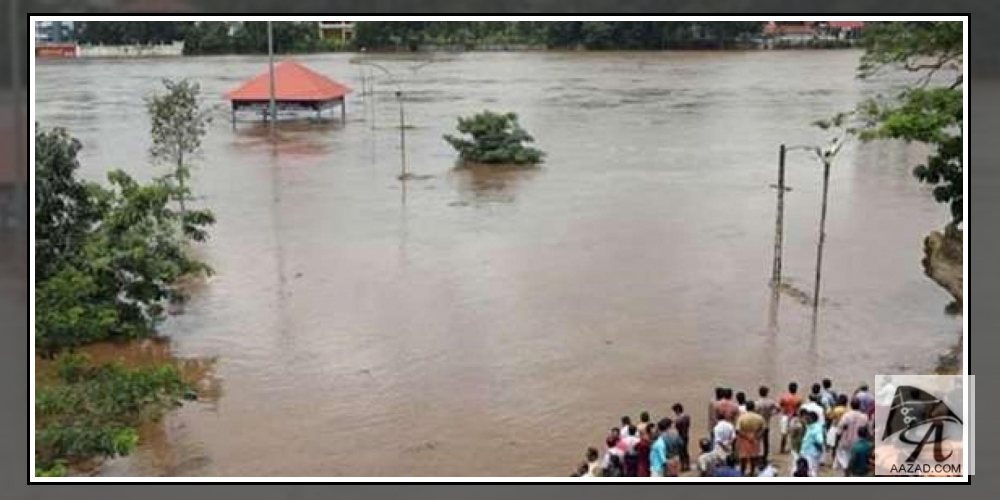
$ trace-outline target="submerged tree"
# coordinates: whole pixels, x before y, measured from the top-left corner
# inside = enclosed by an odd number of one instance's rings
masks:
[[[35,343],[40,354],[49,357],[62,350],[101,340],[145,337],[152,334],[156,325],[164,316],[163,302],[183,300],[184,295],[177,285],[179,277],[210,272],[206,265],[188,256],[182,244],[185,239],[200,241],[208,237],[204,228],[215,220],[210,212],[194,210],[180,213],[170,208],[170,200],[177,196],[177,188],[163,179],[143,186],[121,171],[108,173],[109,188],[76,178],[78,142],[62,130],[39,130],[36,134],[36,233],[40,235],[36,242],[37,262]]]
[[[200,150],[201,142],[210,119],[207,111],[201,108],[199,100],[200,86],[185,79],[177,82],[166,79],[162,81],[166,90],[166,94],[157,94],[147,99],[147,110],[150,116],[152,143],[150,154],[155,161],[173,165],[173,171],[168,177],[176,183],[175,198],[179,203],[182,213],[186,211],[185,202],[190,194],[185,182],[190,178],[189,158]]]
[[[535,164],[541,161],[544,155],[540,150],[524,145],[535,140],[519,125],[517,115],[513,113],[500,114],[488,110],[470,117],[459,118],[457,129],[463,136],[444,135],[444,139],[457,150],[462,161],[492,164]]]

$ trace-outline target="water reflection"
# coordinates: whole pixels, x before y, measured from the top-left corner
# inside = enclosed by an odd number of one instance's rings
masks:
[[[474,202],[478,203],[491,202],[512,203],[515,199],[515,194],[518,188],[539,174],[540,168],[530,167],[478,165],[459,165],[450,174],[464,203]]]
[[[624,412],[661,409],[663,400],[699,405],[717,384],[752,390],[764,381],[776,388],[794,379],[804,384],[819,374],[851,386],[898,362],[922,367],[953,340],[957,320],[941,315],[944,294],[924,276],[918,258],[922,236],[948,215],[908,173],[915,158],[908,153],[863,154],[838,160],[831,178],[823,295],[843,307],[825,309],[816,336],[810,334],[810,308],[797,300],[811,291],[819,194],[816,171],[797,158],[788,168],[783,274],[790,285],[777,313],[780,330],[765,330],[773,252],[775,147],[821,140],[809,122],[852,107],[870,84],[854,81],[857,51],[745,53],[524,53],[468,54],[409,73],[410,61],[389,62],[405,77],[415,129],[406,131],[409,170],[433,178],[400,183],[398,105],[386,95],[348,97],[348,124],[279,123],[273,142],[266,127],[241,122],[235,131],[222,116],[209,130],[192,188],[218,216],[205,255],[218,274],[165,329],[186,356],[218,355],[226,392],[215,410],[190,404],[168,418],[167,436],[177,460],[162,468],[140,450],[122,474],[268,475],[559,475]],[[64,125],[65,105],[84,88],[106,90],[107,99],[78,109],[79,118],[65,124],[83,143],[81,174],[100,181],[110,166],[147,174],[148,123],[141,98],[157,89],[159,77],[187,76],[201,83],[210,105],[222,104],[233,74],[255,74],[267,58],[239,56],[37,65],[37,114],[42,125]],[[491,109],[515,111],[551,158],[538,170],[453,170],[454,152],[440,137],[455,130],[455,117],[481,111],[486,101]],[[302,55],[301,62],[354,88],[363,88],[349,54]],[[520,445],[541,427],[550,431],[545,448]]]

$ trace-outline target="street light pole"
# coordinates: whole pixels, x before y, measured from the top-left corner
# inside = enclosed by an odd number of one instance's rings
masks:
[[[822,199],[821,213],[816,262],[813,300],[812,327],[814,332],[817,326],[821,275],[822,258],[825,240],[825,227],[827,211],[828,189],[831,161],[830,155],[822,157],[823,165],[823,176]]]
[[[398,179],[405,181],[406,179],[406,161],[405,138],[405,117],[403,101],[403,94],[397,83],[397,90],[396,95],[399,106],[400,120],[400,143],[401,165],[401,173]]]
[[[405,140],[405,114],[403,100],[403,92],[399,83],[395,77],[388,69],[381,65],[376,63],[366,61],[361,63],[362,64],[371,66],[383,72],[396,87],[396,96],[399,106],[400,128],[401,173],[398,179],[406,181],[407,172],[406,163]],[[374,107],[374,94],[370,97]],[[374,111],[373,113],[372,126],[374,130]],[[373,90],[374,88],[374,79],[371,79]]]
[[[271,21],[267,21],[268,54],[269,56],[269,107],[268,111],[269,119],[272,129],[276,120],[275,78],[274,67],[273,38],[273,30]]]

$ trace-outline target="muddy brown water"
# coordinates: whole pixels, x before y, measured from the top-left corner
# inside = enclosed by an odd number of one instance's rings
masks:
[[[214,358],[221,395],[211,404],[192,403],[177,411],[133,456],[107,463],[105,475],[270,476],[491,476],[564,475],[623,413],[664,412],[677,400],[689,407],[701,432],[707,395],[719,383],[747,389],[830,376],[841,389],[874,380],[877,373],[928,370],[961,324],[942,313],[949,297],[921,273],[922,237],[945,222],[948,214],[909,173],[924,152],[901,144],[849,145],[839,155],[832,173],[821,321],[816,335],[810,335],[809,309],[790,297],[782,301],[779,332],[766,328],[774,226],[777,147],[825,140],[810,124],[894,83],[855,81],[856,51],[714,53],[516,53],[462,54],[413,70],[414,62],[381,61],[401,78],[407,97],[409,171],[428,178],[399,183],[398,109],[384,77],[376,87],[374,131],[371,98],[356,92],[348,99],[347,124],[280,124],[275,139],[253,123],[232,129],[223,93],[266,68],[265,57],[234,57],[40,62],[37,69],[37,120],[44,126],[65,126],[82,141],[83,174],[96,180],[115,167],[145,178],[164,170],[147,162],[148,124],[142,101],[165,76],[199,81],[215,114],[194,174],[194,192],[218,217],[210,242],[199,249],[217,272],[163,328],[180,357]],[[484,109],[515,111],[548,156],[542,168],[533,172],[453,171],[455,155],[440,137],[454,129],[455,117]],[[794,288],[811,291],[818,217],[820,169],[813,159],[797,152],[789,156],[784,273]],[[298,61],[361,90],[361,71],[346,54],[299,57]]]

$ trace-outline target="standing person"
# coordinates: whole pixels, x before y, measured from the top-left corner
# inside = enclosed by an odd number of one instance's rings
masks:
[[[788,384],[788,391],[780,397],[778,403],[782,411],[782,414],[779,425],[779,431],[781,435],[780,452],[783,454],[787,452],[787,441],[788,427],[790,419],[796,415],[799,410],[799,407],[802,401],[801,397],[798,393],[798,385],[795,381]],[[792,448],[797,451],[797,448]]]
[[[640,440],[638,429],[635,425],[631,424],[626,428],[626,435],[622,438],[620,442],[624,443],[624,447],[625,451],[623,463],[624,473],[625,477],[637,477],[638,471],[638,455],[636,447]]]
[[[675,415],[674,425],[680,438],[680,448],[679,452],[680,466],[680,471],[685,472],[690,471],[690,467],[691,463],[689,451],[690,437],[690,427],[691,423],[690,416],[685,413],[683,407],[680,403],[676,403],[671,407]]]
[[[614,435],[611,435],[606,438],[606,443],[607,449],[601,461],[600,465],[602,469],[607,470],[611,465],[611,461],[612,457],[617,457],[619,460],[619,464],[624,458],[624,453],[618,444],[621,438]]]
[[[756,410],[765,419],[765,425],[762,438],[762,454],[761,459],[762,463],[767,464],[769,459],[770,445],[770,431],[773,419],[779,412],[779,408],[776,402],[769,397],[769,388],[765,386],[761,386],[758,391],[759,398],[755,403]]]
[[[621,416],[620,423],[621,423],[620,432],[620,438],[617,445],[623,452],[623,459],[624,457],[624,453],[627,452],[628,443],[626,443],[626,438],[628,435],[628,429],[632,424],[630,416]]]
[[[623,464],[620,455],[612,455],[609,460],[608,466],[604,469],[603,476],[606,477],[623,477],[624,475]]]
[[[739,460],[741,474],[753,476],[757,471],[760,453],[760,439],[763,433],[765,423],[763,418],[756,410],[755,404],[751,401],[746,404],[747,411],[738,418],[736,426],[737,444],[737,453]]]
[[[651,447],[649,460],[650,466],[651,477],[665,477],[667,473],[667,463],[669,456],[669,430],[672,422],[668,419],[662,419],[657,423],[658,436],[654,441]]]
[[[871,393],[867,384],[862,384],[854,396],[860,401],[860,410],[867,415],[870,420],[873,420],[876,404],[876,397]],[[886,406],[891,405],[892,400],[890,398],[886,404]]]
[[[826,417],[826,440],[828,449],[835,455],[836,444],[840,431],[838,426],[841,419],[848,411],[848,398],[846,394],[840,394],[835,405],[831,408],[827,410]]]
[[[723,458],[733,453],[733,442],[735,438],[735,428],[732,423],[725,419],[719,419],[712,433],[714,438],[713,446]]]
[[[742,391],[736,392],[736,400],[738,407],[740,416],[748,410],[746,406],[747,400],[746,393]]]
[[[710,477],[713,475],[715,468],[723,463],[724,457],[718,453],[718,448],[713,449],[712,442],[709,438],[702,438],[699,442],[699,446],[701,453],[697,460],[697,469],[701,477]]]
[[[819,403],[819,396],[816,388],[820,384],[814,384],[813,393],[809,395],[809,400],[802,405],[801,408],[812,413],[816,416],[819,426],[822,431],[822,438],[823,452],[820,456],[820,465],[826,464],[826,453],[828,449],[826,442],[826,423],[825,410]]]
[[[867,415],[860,411],[861,403],[857,398],[853,398],[850,402],[850,409],[841,417],[837,426],[839,437],[835,444],[834,459],[834,465],[845,470],[849,468],[853,446],[858,438],[859,429],[863,428],[867,430],[869,421]]]
[[[635,445],[639,442],[640,438],[638,434],[638,428],[634,425],[630,423],[629,425],[623,428],[623,433],[621,438],[619,441],[619,446],[627,456],[628,453],[634,452]]]
[[[788,425],[788,436],[790,443],[791,455],[792,463],[796,462],[799,457],[799,453],[804,435],[806,425],[803,414],[804,412],[800,409],[790,418]]]
[[[810,476],[817,476],[819,466],[824,454],[824,438],[823,425],[819,420],[819,416],[813,411],[803,409],[806,425],[799,453],[800,457],[804,458],[808,461]]]
[[[820,383],[812,384],[810,393],[807,400],[814,401],[822,406],[821,401],[821,397],[822,387]]]
[[[636,445],[635,449],[638,461],[637,464],[637,477],[650,477],[650,454],[652,443],[651,435],[653,431],[654,424],[650,423],[645,428],[640,431],[640,440]]]
[[[830,378],[825,378],[821,381],[822,387],[820,393],[821,398],[820,403],[827,409],[834,407],[838,399],[838,394],[832,389],[832,382]]]
[[[646,411],[641,411],[639,418],[639,423],[638,427],[640,431],[644,429],[649,425],[652,425],[650,414]]]
[[[740,413],[739,405],[733,401],[733,391],[730,387],[723,390],[723,397],[718,406],[718,418],[728,421],[730,424],[734,424]]]
[[[715,396],[713,400],[709,402],[708,409],[708,417],[707,421],[709,438],[712,439],[711,434],[718,420],[719,410],[719,405],[724,397],[724,388],[720,387],[716,387],[714,392]]]
[[[585,458],[588,468],[587,477],[597,477],[601,475],[601,469],[598,450],[593,447],[588,447]]]
[[[871,465],[874,446],[867,426],[858,428],[858,439],[853,443],[849,464],[845,471],[845,476],[868,476],[871,472]]]

